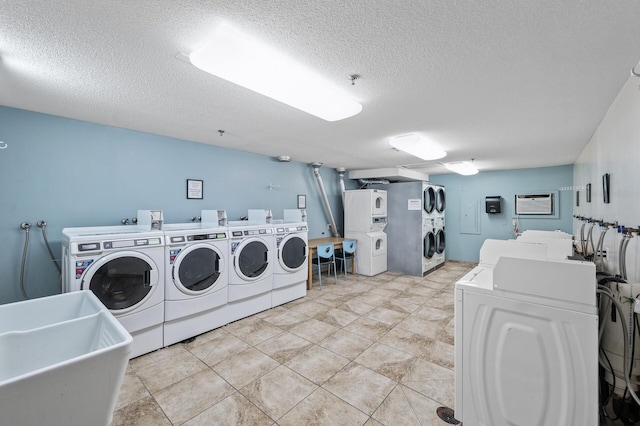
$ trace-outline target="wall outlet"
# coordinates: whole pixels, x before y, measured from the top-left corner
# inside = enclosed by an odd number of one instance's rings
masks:
[[[329,229],[331,229],[331,224],[327,224],[327,229],[331,230]]]
[[[512,226],[514,226],[514,228],[517,224],[517,219],[512,219]]]

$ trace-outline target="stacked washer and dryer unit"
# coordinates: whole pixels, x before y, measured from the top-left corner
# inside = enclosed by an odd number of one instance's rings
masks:
[[[387,271],[387,235],[384,231],[387,224],[387,191],[380,189],[364,189],[360,190],[348,190],[344,192],[344,231],[345,238],[357,240],[357,273],[367,276],[372,276]]]
[[[445,198],[444,187],[431,184],[425,181],[412,181],[372,185],[371,188],[386,189],[388,196],[388,215],[390,219],[386,231],[389,243],[388,260],[388,267],[389,271],[416,276],[423,276],[444,265],[445,257],[445,239],[444,220]]]

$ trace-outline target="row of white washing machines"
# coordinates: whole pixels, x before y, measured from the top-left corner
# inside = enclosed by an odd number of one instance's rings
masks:
[[[160,230],[143,226],[110,226],[67,228],[63,229],[63,292],[92,290],[133,337],[132,358],[187,339],[237,320],[305,296],[308,266],[308,227],[299,211],[285,211],[285,216],[293,219],[267,222],[248,221],[228,222],[219,219],[221,210],[202,211],[202,223],[164,224]]]

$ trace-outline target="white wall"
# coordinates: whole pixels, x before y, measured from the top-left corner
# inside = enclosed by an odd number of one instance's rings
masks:
[[[574,214],[640,229],[640,78],[630,77],[616,99],[610,107],[602,122],[581,154],[574,166]],[[621,236],[612,229],[606,233],[605,246],[608,250],[608,258],[605,264],[607,272],[619,273],[618,264]],[[629,244],[626,258],[628,279],[640,283],[639,257],[640,253],[640,236],[635,235]],[[602,177],[606,173],[610,173],[610,204],[604,204]],[[586,186],[591,183],[591,203],[586,202]],[[574,219],[574,232],[578,235],[582,222]],[[596,243],[601,230],[599,226],[594,226],[594,239]],[[579,191],[579,206],[575,205],[575,191]],[[586,225],[585,234],[590,226]]]

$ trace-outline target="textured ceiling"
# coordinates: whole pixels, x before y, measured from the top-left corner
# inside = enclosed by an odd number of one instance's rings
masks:
[[[390,149],[388,137],[415,131],[431,138],[450,154],[443,161],[473,160],[481,171],[572,164],[595,130],[640,58],[640,3],[636,0],[535,0],[433,0],[411,1],[330,0],[316,1],[287,0],[272,2],[261,0],[38,0],[24,1],[0,0],[0,104],[272,156],[289,155],[293,160],[358,169],[406,165],[431,174],[447,172],[438,162],[425,164],[416,158]],[[178,58],[196,49],[218,21],[225,20],[300,60],[353,94],[364,105],[361,114],[338,122],[327,122],[207,74]],[[353,87],[347,78],[352,72],[362,75]]]

